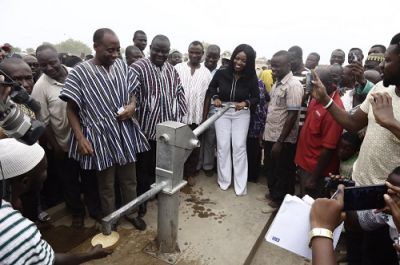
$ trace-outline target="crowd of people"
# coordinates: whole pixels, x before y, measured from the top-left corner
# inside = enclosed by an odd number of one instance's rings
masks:
[[[59,53],[51,44],[40,45],[33,54],[21,56],[13,52],[10,44],[1,45],[0,60],[0,100],[4,101],[11,91],[10,82],[18,82],[40,105],[40,111],[35,112],[23,105],[16,104],[28,117],[42,121],[47,128],[37,144],[28,146],[8,138],[4,130],[0,130],[0,166],[6,192],[2,197],[0,227],[10,238],[0,250],[0,264],[29,264],[26,260],[45,264],[74,264],[108,255],[104,249],[96,247],[88,253],[76,256],[54,254],[50,246],[43,240],[32,222],[43,222],[52,218],[44,210],[64,200],[73,217],[71,226],[78,228],[83,226],[86,209],[91,217],[98,220],[147,191],[155,180],[156,152],[156,124],[166,121],[181,122],[194,129],[224,106],[230,107],[218,120],[201,135],[201,147],[194,149],[184,165],[183,176],[191,186],[196,185],[196,177],[201,169],[209,178],[215,175],[221,192],[233,187],[236,196],[246,196],[248,182],[257,182],[263,174],[267,179],[267,190],[263,199],[269,207],[279,208],[286,194],[296,194],[296,184],[300,195],[308,194],[316,199],[326,197],[325,178],[334,174],[353,180],[358,185],[388,184],[390,194],[385,196],[389,211],[393,211],[394,227],[378,221],[376,213],[348,213],[345,222],[346,230],[347,260],[349,264],[399,264],[389,231],[390,226],[395,232],[399,223],[400,182],[395,179],[399,177],[400,155],[400,34],[395,35],[387,48],[383,45],[373,45],[366,56],[360,48],[351,48],[345,65],[345,51],[337,49],[332,52],[329,65],[319,65],[319,53],[311,52],[304,62],[302,48],[298,46],[276,52],[260,72],[256,71],[256,51],[248,44],[238,45],[230,55],[222,54],[218,45],[203,46],[203,42],[193,41],[188,46],[188,58],[184,58],[181,52],[172,49],[168,36],[158,35],[151,40],[149,56],[145,54],[147,35],[142,30],[135,31],[132,45],[127,47],[123,57],[117,33],[107,28],[100,28],[92,35],[95,55],[83,58]],[[339,187],[337,199],[317,199],[311,215],[311,227],[331,231],[342,221],[343,187]],[[334,260],[332,243],[328,234],[314,236],[311,241],[316,264],[328,264],[330,257]],[[148,205],[144,203],[125,217],[138,230],[146,230],[145,217]],[[20,234],[16,237],[16,228],[33,237],[29,242]],[[13,228],[12,222],[19,222],[21,227]],[[18,245],[12,240],[24,242]]]

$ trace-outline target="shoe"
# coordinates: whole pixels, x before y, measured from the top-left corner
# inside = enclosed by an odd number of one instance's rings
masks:
[[[206,176],[208,177],[212,177],[214,174],[214,170],[210,169],[212,170],[203,170]]]
[[[272,201],[272,200],[267,204],[272,208],[279,208],[280,206],[282,204],[275,201]]]
[[[41,222],[49,222],[51,219],[50,215],[47,212],[43,211],[38,215],[38,220]]]
[[[143,231],[145,230],[147,226],[145,222],[142,218],[138,217],[133,217],[135,218],[127,218],[128,221],[131,222],[134,227],[138,230]]]
[[[142,218],[143,217],[146,215],[147,211],[147,202],[145,202],[139,205],[138,213],[138,216]]]
[[[196,183],[195,178],[191,176],[190,175],[187,179],[187,182],[189,186],[194,186]]]

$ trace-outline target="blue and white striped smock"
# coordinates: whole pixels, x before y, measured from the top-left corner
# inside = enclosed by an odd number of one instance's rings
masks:
[[[137,122],[134,118],[122,121],[117,121],[116,116],[117,110],[121,107],[128,104],[130,98],[133,94],[133,73],[122,60],[118,59],[108,69],[100,65],[95,65],[92,61],[88,61],[81,63],[71,70],[65,82],[64,88],[61,92],[60,98],[67,101],[70,100],[74,101],[80,109],[79,114],[82,130],[84,135],[93,146],[94,156],[81,155],[78,151],[78,142],[72,132],[71,137],[69,152],[69,156],[80,162],[82,169],[94,169],[100,171],[115,165],[122,165],[136,161],[136,154],[149,150],[149,145]]]

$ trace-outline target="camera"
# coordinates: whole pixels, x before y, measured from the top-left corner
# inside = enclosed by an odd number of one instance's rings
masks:
[[[339,184],[341,184],[345,186],[346,187],[351,187],[355,186],[355,182],[350,179],[340,178],[342,179],[327,177],[325,179],[325,189],[330,190],[336,190]]]
[[[311,72],[308,72],[306,75],[306,85],[305,90],[306,88],[306,93],[311,93],[313,88],[313,85],[312,80],[313,82],[313,77]]]
[[[37,112],[40,110],[40,104],[32,98],[30,96],[25,89],[2,71],[0,73],[7,78],[4,80],[0,80],[0,89],[11,86],[12,88],[9,96],[4,101],[0,101],[0,126],[5,132],[8,137],[14,138],[26,144],[31,145],[37,142],[40,137],[45,130],[45,126],[42,122],[32,119],[21,111],[16,104],[22,104],[31,109],[32,111]]]

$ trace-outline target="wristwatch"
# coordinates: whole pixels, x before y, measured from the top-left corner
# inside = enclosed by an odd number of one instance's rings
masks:
[[[323,237],[328,238],[333,240],[333,233],[329,229],[321,228],[313,228],[309,233],[309,247],[311,247],[311,242],[314,237]]]

